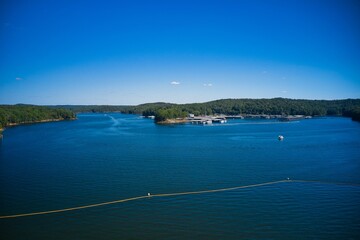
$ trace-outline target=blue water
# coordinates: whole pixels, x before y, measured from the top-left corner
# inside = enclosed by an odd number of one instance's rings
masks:
[[[318,118],[285,123],[272,120],[230,120],[227,124],[206,126],[188,124],[169,126],[156,125],[150,120],[134,115],[110,114],[79,114],[78,120],[13,127],[6,130],[0,148],[0,215],[5,215],[58,209],[102,202],[154,193],[166,193],[212,189],[281,180],[285,178],[323,181],[318,183],[287,183],[223,192],[161,198],[153,198],[69,212],[12,219],[0,219],[0,239],[360,239],[360,187],[355,185],[360,183],[360,124],[347,118]],[[278,134],[284,135],[284,141],[277,141]],[[347,185],[328,184],[324,182],[341,182]]]

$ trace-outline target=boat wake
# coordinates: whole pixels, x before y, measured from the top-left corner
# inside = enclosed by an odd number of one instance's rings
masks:
[[[118,126],[119,124],[119,120],[116,119],[112,116],[107,114],[106,116],[107,116],[111,119],[113,123],[112,127]]]

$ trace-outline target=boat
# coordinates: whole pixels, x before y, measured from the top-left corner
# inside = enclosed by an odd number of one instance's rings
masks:
[[[280,140],[281,142],[284,138],[284,136],[280,135],[278,137],[279,142]]]

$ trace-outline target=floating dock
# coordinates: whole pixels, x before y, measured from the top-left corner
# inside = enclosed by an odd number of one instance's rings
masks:
[[[193,124],[197,124],[210,125],[214,123],[218,123],[222,124],[227,122],[226,118],[224,117],[217,117],[201,116],[203,117],[199,117],[187,118],[187,121],[192,123]]]

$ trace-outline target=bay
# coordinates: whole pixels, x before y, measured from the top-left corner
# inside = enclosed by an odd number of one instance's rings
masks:
[[[199,125],[186,124],[180,125],[156,125],[152,120],[133,115],[110,113],[106,114],[79,114],[76,121],[57,122],[14,127],[7,129],[0,145],[0,215],[6,215],[42,211],[72,207],[152,194],[195,191],[239,186],[287,179],[314,180],[318,183],[288,182],[260,187],[205,194],[143,199],[130,202],[68,212],[11,219],[0,219],[1,239],[357,239],[360,235],[360,186],[360,124],[347,118],[335,117],[307,119],[293,122],[281,122],[274,120],[229,120],[227,124]],[[277,135],[284,135],[284,141],[278,141]],[[331,183],[346,183],[341,185]]]

